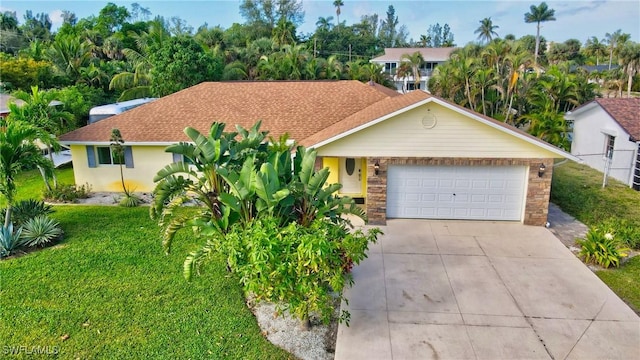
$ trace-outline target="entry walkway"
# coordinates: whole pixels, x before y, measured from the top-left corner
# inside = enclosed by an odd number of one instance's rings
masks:
[[[356,285],[345,292],[350,304],[342,306],[351,313],[350,327],[339,325],[335,359],[602,359],[625,359],[637,357],[640,352],[640,318],[545,228],[526,226],[517,223],[413,220],[391,220],[382,229],[386,234],[369,250],[369,257],[353,270]]]

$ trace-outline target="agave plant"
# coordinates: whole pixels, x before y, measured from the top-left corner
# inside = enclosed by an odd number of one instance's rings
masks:
[[[14,232],[13,224],[10,222],[8,226],[0,226],[0,258],[8,256],[12,254],[15,250],[23,245],[24,241],[21,236],[22,228],[19,228]]]
[[[41,246],[41,247],[59,239],[64,234],[58,222],[44,215],[40,215],[27,221],[23,226],[22,231],[22,240],[26,246],[32,247]]]
[[[52,206],[47,204],[40,200],[30,199],[18,201],[13,207],[12,216],[12,222],[17,226],[21,226],[30,219],[34,218],[40,215],[47,215],[53,212]],[[1,213],[4,218],[6,209],[2,209]]]

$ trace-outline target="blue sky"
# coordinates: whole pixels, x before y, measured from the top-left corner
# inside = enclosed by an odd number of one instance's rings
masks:
[[[517,37],[529,34],[535,34],[535,24],[526,24],[523,19],[530,6],[540,2],[515,0],[509,1],[439,1],[429,0],[415,1],[393,0],[357,1],[343,0],[345,4],[342,8],[341,20],[346,20],[347,24],[357,23],[362,15],[377,13],[382,19],[389,5],[394,5],[400,24],[406,24],[410,34],[409,38],[419,39],[420,34],[426,34],[429,25],[437,23],[450,25],[457,44],[462,45],[477,39],[474,32],[482,18],[491,17],[499,35],[513,34]],[[608,33],[619,29],[631,35],[633,41],[640,42],[640,0],[616,0],[570,1],[546,1],[550,8],[555,9],[557,21],[544,23],[541,33],[548,41],[563,41],[573,37],[583,42],[592,35],[602,39]],[[148,7],[153,16],[160,15],[166,18],[178,16],[195,28],[206,22],[211,26],[218,25],[226,28],[235,22],[244,22],[239,13],[239,2],[222,0],[176,1],[156,0],[158,1],[137,1],[143,7]],[[25,11],[31,9],[34,13],[47,12],[55,24],[61,21],[59,16],[62,10],[70,10],[80,18],[97,14],[109,1],[42,1],[22,0],[18,1],[2,0],[0,4],[0,11],[16,11],[20,22]],[[298,32],[309,33],[315,29],[315,23],[319,17],[335,16],[335,9],[332,4],[332,0],[303,0],[306,21],[299,27]],[[130,8],[130,4],[136,1],[112,1],[118,5]]]

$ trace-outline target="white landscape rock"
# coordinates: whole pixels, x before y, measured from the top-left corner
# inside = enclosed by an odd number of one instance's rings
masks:
[[[270,303],[263,302],[252,306],[252,310],[263,333],[269,341],[291,353],[297,357],[304,360],[329,360],[334,359],[334,354],[327,351],[326,340],[335,341],[332,334],[328,334],[331,329],[331,325],[323,325],[316,322],[312,321],[313,325],[310,330],[302,330],[298,319],[290,316],[288,312],[276,316],[276,306]]]

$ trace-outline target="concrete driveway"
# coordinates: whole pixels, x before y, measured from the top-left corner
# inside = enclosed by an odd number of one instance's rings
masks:
[[[350,303],[342,306],[351,313],[350,327],[339,325],[335,359],[627,359],[640,357],[640,318],[545,228],[505,222],[402,220],[389,220],[382,229],[385,233],[369,251],[369,257],[353,270],[355,285],[345,293]]]

